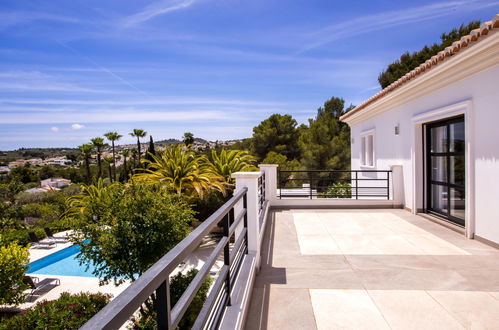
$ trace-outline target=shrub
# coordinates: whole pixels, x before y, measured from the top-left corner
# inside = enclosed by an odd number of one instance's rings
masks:
[[[347,182],[336,182],[328,187],[326,194],[326,198],[351,198],[352,196],[352,191],[351,184]]]
[[[15,329],[78,329],[109,302],[110,295],[98,293],[97,294],[81,293],[72,295],[66,292],[61,294],[59,299],[51,301],[46,300],[39,303],[32,309],[24,313],[3,321],[0,325],[0,330]]]
[[[139,185],[133,182],[120,188],[109,190],[105,187],[92,186],[85,188],[92,194],[73,197],[73,205],[77,205],[79,209],[75,214],[79,214],[78,218],[72,224],[75,230],[74,241],[82,246],[78,258],[83,265],[95,265],[94,275],[99,276],[104,284],[113,279],[117,285],[125,279],[134,280],[143,273],[165,254],[187,236],[190,228],[188,224],[195,220],[192,209],[178,196],[170,193],[158,186],[146,185]]]
[[[183,316],[177,328],[181,330],[186,329],[191,329],[198,315],[201,310],[206,299],[212,281],[211,278],[207,278],[198,291],[196,295]],[[185,274],[179,273],[171,278],[170,281],[171,306],[174,306],[187,288],[198,272],[198,269],[192,269]],[[132,318],[132,323],[131,328],[135,330],[157,329],[156,320],[157,315],[154,307],[150,309],[146,309],[143,315],[138,318]]]
[[[29,262],[29,254],[27,248],[21,247],[14,243],[12,243],[6,246],[0,246],[0,305],[18,305],[24,301],[25,295],[23,291],[27,289],[27,285],[22,282],[27,268],[26,264]]]

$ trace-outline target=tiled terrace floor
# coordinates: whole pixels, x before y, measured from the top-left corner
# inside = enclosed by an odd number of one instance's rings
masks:
[[[474,329],[499,329],[499,251],[477,241],[467,239],[458,233],[403,210],[295,210],[274,212],[269,220],[262,255],[262,268],[256,280],[245,329]]]

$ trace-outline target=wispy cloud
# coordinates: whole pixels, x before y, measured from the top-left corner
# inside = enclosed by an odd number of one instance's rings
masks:
[[[79,124],[75,123],[77,124],[72,124],[71,127],[73,130],[79,130],[85,128],[85,126],[81,124]]]
[[[53,126],[52,128],[51,126],[51,131],[54,132],[59,132],[59,127]]]
[[[33,113],[28,116],[20,116],[19,113],[2,113],[2,124],[54,124],[79,122],[92,123],[115,123],[148,122],[182,122],[205,121],[210,120],[217,121],[231,118],[231,114],[217,111],[194,110],[189,112],[181,111],[160,111],[156,110],[150,111],[131,109],[125,109],[118,111],[81,112],[73,113],[59,113],[56,115],[48,115],[45,113]]]
[[[57,76],[47,74],[37,71],[9,71],[5,72],[0,72],[0,89],[4,90],[23,91],[48,91],[71,92],[109,93],[113,93],[113,91],[91,88],[78,85],[64,80]]]
[[[408,8],[401,10],[388,11],[370,15],[365,15],[343,22],[334,24],[309,34],[308,37],[311,41],[299,50],[300,53],[319,47],[334,41],[366,33],[376,31],[387,29],[392,27],[431,20],[449,15],[450,12],[460,12],[474,10],[486,7],[495,6],[499,3],[498,1],[492,1],[477,0],[475,1],[451,1],[435,3],[417,7]]]
[[[41,12],[21,11],[0,11],[0,29],[11,27],[16,25],[29,23],[35,21],[55,21],[65,23],[81,23],[81,20],[73,17],[48,13]]]
[[[126,17],[122,19],[120,23],[122,27],[131,27],[147,21],[158,16],[169,13],[175,11],[187,8],[194,4],[195,0],[168,0],[164,1],[159,1],[152,4],[146,7],[141,11],[134,14]]]

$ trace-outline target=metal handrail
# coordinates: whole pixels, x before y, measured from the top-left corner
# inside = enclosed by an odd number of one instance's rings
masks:
[[[122,326],[142,305],[150,296],[156,293],[156,300],[158,316],[158,329],[174,329],[180,321],[192,300],[201,286],[207,274],[217,259],[218,255],[224,251],[224,264],[205,304],[195,323],[194,329],[203,325],[208,318],[207,314],[212,314],[214,311],[205,308],[210,301],[215,301],[214,296],[218,296],[225,289],[225,294],[228,298],[224,305],[219,304],[222,309],[230,303],[230,283],[235,278],[231,274],[230,269],[232,265],[229,248],[230,236],[229,231],[242,222],[245,223],[243,233],[246,244],[243,251],[247,254],[247,188],[243,188],[171,250],[158,261],[112,301],[80,328],[84,330],[105,329],[116,329]],[[170,307],[169,276],[187,256],[197,248],[205,236],[223,220],[224,236],[217,245],[208,259],[173,308]],[[230,229],[231,219],[231,211],[237,203],[243,201],[242,216],[237,216]],[[207,318],[201,323],[200,316]]]
[[[364,198],[385,198],[390,201],[390,184],[391,170],[282,170],[278,169],[278,198],[307,198],[311,199],[316,198],[351,198],[355,199]],[[374,186],[367,186],[363,183],[368,181],[379,182],[385,183]],[[365,173],[373,173],[377,176],[373,178],[368,178],[358,177]],[[292,177],[291,174],[302,174],[302,177]],[[336,174],[340,177],[335,178],[327,177]],[[308,183],[308,186],[300,186],[296,184]],[[322,173],[325,177],[317,177]],[[379,178],[377,174],[385,175]],[[286,189],[291,191],[285,193]],[[341,177],[346,175],[347,173],[348,177]],[[286,183],[296,183],[290,185]],[[327,192],[331,189],[332,193]]]

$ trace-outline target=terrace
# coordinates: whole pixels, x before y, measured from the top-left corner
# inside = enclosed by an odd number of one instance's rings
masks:
[[[214,284],[193,328],[198,329],[251,329],[298,328],[302,329],[351,328],[455,328],[488,327],[499,322],[499,251],[482,243],[467,239],[461,234],[401,209],[403,192],[400,167],[394,167],[388,171],[328,171],[300,173],[279,172],[276,165],[260,165],[261,172],[235,173],[236,189],[231,199],[86,324],[82,329],[112,329],[121,327],[149,296],[156,294],[159,329],[175,329],[203,281],[217,268]],[[200,268],[199,272],[175,306],[171,306],[168,277],[218,224],[222,226],[224,234]]]

